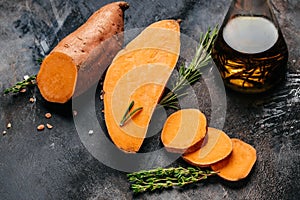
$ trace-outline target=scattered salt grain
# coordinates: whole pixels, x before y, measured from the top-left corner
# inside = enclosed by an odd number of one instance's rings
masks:
[[[7,129],[11,128],[12,126],[12,124],[10,123],[7,124]]]
[[[93,135],[94,131],[93,130],[89,130],[88,134],[91,135]]]
[[[77,116],[77,114],[78,114],[76,110],[73,110],[73,116]]]
[[[55,145],[54,143],[50,144],[49,148],[50,147],[52,149],[54,149]]]

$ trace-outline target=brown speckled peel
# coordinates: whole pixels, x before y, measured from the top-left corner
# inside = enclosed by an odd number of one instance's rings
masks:
[[[124,23],[123,14],[124,10],[128,8],[128,3],[120,1],[108,4],[98,10],[83,24],[76,30],[61,40],[58,44],[44,60],[37,76],[37,83],[42,95],[47,101],[57,103],[65,103],[73,97],[81,94],[89,88],[99,80],[99,74],[102,74],[111,62],[114,56],[121,48],[123,41],[122,35],[118,39],[116,35],[122,33],[124,29]]]

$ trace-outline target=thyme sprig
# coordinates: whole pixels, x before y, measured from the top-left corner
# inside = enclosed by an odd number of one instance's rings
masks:
[[[122,119],[119,124],[120,127],[124,126],[124,125],[126,122],[128,120],[135,115],[135,114],[143,109],[143,107],[139,107],[135,109],[131,112],[130,111],[134,105],[134,101],[131,101],[131,102],[125,112],[122,118]]]
[[[213,171],[207,170],[203,170],[197,167],[196,168],[192,167],[185,168],[181,167],[173,167],[169,168],[160,168],[149,170],[145,170],[128,174],[127,175],[128,180],[131,184],[130,188],[132,189],[134,193],[140,193],[148,191],[153,191],[159,189],[174,187],[182,187],[189,184],[195,183],[202,180],[207,179],[207,177],[217,174],[218,173]]]
[[[217,26],[211,30],[210,27],[205,34],[201,33],[200,35],[199,44],[196,50],[194,57],[191,62],[186,68],[185,63],[179,67],[179,76],[173,87],[169,93],[168,93],[161,99],[159,104],[165,107],[171,107],[169,108],[179,109],[177,105],[177,99],[181,97],[186,95],[188,93],[182,93],[183,90],[188,86],[198,81],[201,75],[200,69],[207,66],[211,59],[211,52],[214,41],[218,33],[218,26]]]
[[[6,88],[3,92],[5,93],[3,94],[14,93],[18,93],[22,91],[22,90],[27,88],[28,86],[32,86],[36,85],[36,75],[32,75],[27,77],[22,81],[18,82],[13,86],[9,88]],[[42,64],[42,63],[44,59],[45,58],[39,58],[37,59],[36,60],[37,64]]]
[[[18,82],[13,86],[4,90],[4,94],[13,93],[18,93],[24,89],[25,89],[29,86],[34,86],[36,83],[36,75],[31,75],[33,76],[30,76],[26,78],[22,81]]]

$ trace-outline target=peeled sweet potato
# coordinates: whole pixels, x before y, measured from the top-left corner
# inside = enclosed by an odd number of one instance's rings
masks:
[[[211,165],[212,170],[216,171],[220,177],[221,177],[226,180],[233,181],[237,181],[246,177],[247,177],[256,161],[256,152],[255,148],[239,139],[234,138],[232,139],[233,149],[230,155],[224,159],[216,163]]]
[[[100,76],[106,69],[122,46],[123,40],[122,36],[115,36],[123,32],[124,28],[124,22],[123,18],[124,12],[129,6],[126,2],[121,1],[108,4],[96,11],[83,25],[60,41],[57,45],[43,61],[37,76],[37,85],[42,95],[47,101],[57,103],[65,103],[73,97],[81,94],[93,85],[99,81]]]
[[[166,121],[163,128],[161,135],[161,140],[167,151],[175,153],[183,153],[187,154],[195,151],[200,148],[205,137],[207,132],[207,121],[205,115],[197,109],[184,109],[176,112],[169,116]]]
[[[184,160],[193,165],[201,167],[207,167],[227,157],[232,151],[232,142],[228,135],[226,134],[222,131],[214,128],[208,127],[208,129],[205,140],[200,148],[196,151],[192,153],[184,155],[183,158]]]
[[[105,120],[109,135],[116,146],[126,152],[137,152],[140,148],[145,138],[152,115],[157,104],[164,90],[166,84],[172,72],[176,65],[180,51],[180,31],[179,22],[175,20],[163,20],[154,23],[147,27],[121,51],[117,54],[107,71],[103,85],[104,95],[104,108]],[[140,107],[144,108],[122,126],[119,126],[124,114],[133,100],[135,103],[132,109]]]

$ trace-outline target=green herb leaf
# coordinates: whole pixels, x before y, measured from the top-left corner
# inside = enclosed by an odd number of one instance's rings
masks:
[[[135,109],[131,112],[130,111],[134,105],[134,101],[132,101],[129,105],[129,106],[126,110],[121,121],[119,125],[121,127],[125,125],[123,124],[127,123],[125,122],[134,116],[135,114],[143,109],[143,107],[139,107]]]
[[[182,96],[182,91],[189,85],[193,84],[198,81],[201,75],[200,69],[208,65],[211,59],[211,50],[215,39],[218,33],[218,26],[211,30],[209,27],[208,31],[204,34],[200,34],[199,44],[196,50],[194,57],[188,67],[181,65],[179,68],[179,76],[172,90],[168,93],[161,99],[159,104],[165,107],[180,109],[177,105],[177,99]]]
[[[33,75],[29,77],[22,81],[18,82],[13,86],[4,90],[4,94],[13,93],[18,93],[23,89],[27,88],[28,86],[32,86],[36,84],[36,75]]]
[[[188,167],[188,168],[179,167],[171,168],[159,168],[146,171],[145,170],[138,172],[134,172],[126,175],[131,185],[130,187],[134,193],[140,193],[148,191],[153,191],[157,189],[160,189],[174,187],[182,187],[189,184],[195,183],[201,180],[203,180],[210,176],[217,174],[218,173],[213,171],[207,170],[202,170],[199,168]]]

